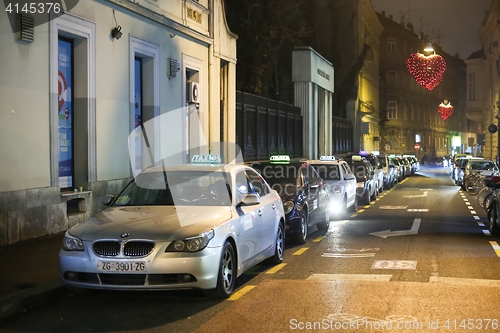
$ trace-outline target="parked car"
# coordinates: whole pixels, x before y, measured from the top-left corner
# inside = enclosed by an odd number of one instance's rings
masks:
[[[383,178],[384,186],[389,189],[396,185],[398,175],[397,172],[397,167],[391,159],[386,155],[380,155],[379,154],[378,159],[383,171]]]
[[[281,198],[252,168],[242,165],[191,165],[148,168],[133,179],[117,197],[105,196],[102,203],[109,207],[87,221],[74,226],[66,232],[59,255],[60,275],[63,283],[73,288],[129,290],[195,288],[204,290],[209,297],[226,298],[233,294],[236,278],[249,268],[268,258],[274,263],[283,262],[285,222]]]
[[[494,173],[499,171],[499,169],[495,162],[491,160],[486,160],[482,159],[478,160],[474,159],[470,159],[465,168],[463,177],[464,181],[462,183],[462,187],[465,191],[465,181],[468,177],[479,173],[483,176],[490,176]]]
[[[318,173],[325,184],[325,187],[329,194],[330,202],[330,215],[339,216],[348,211],[355,211],[357,204],[357,195],[356,197],[357,182],[346,161],[333,157],[335,156],[321,156],[319,160],[309,160],[307,161]]]
[[[396,166],[397,174],[397,182],[398,182],[402,181],[405,177],[405,173],[404,166],[399,160],[398,158],[394,157],[390,157],[390,159],[394,164]]]
[[[376,188],[376,195],[378,195],[378,193],[382,192],[384,187],[383,178],[383,169],[376,155],[369,153],[365,151],[360,151],[360,153],[358,154],[353,154],[351,153],[346,156],[348,157],[357,156],[361,156],[367,160],[371,165],[374,173],[374,181]]]
[[[469,154],[455,154],[450,160],[450,164],[449,162],[450,168],[450,174],[451,178],[455,180],[456,175],[455,174],[455,168],[457,167],[457,163],[459,159],[464,158],[469,158],[473,156]]]
[[[354,174],[356,178],[357,182],[357,195],[360,200],[363,204],[368,204],[376,198],[378,185],[372,165],[368,162],[366,158],[358,155],[350,155],[343,158],[348,164],[351,170]]]
[[[291,238],[298,244],[305,244],[309,227],[316,225],[318,229],[327,230],[330,224],[330,210],[328,205],[329,201],[328,193],[324,183],[321,178],[311,165],[304,161],[291,162],[289,156],[271,156],[270,162],[257,162],[251,164],[280,196],[283,202],[284,209],[286,220],[286,235]]]
[[[455,177],[455,184],[459,186],[462,186],[464,181],[465,170],[468,163],[472,160],[485,160],[481,158],[477,158],[466,156],[468,157],[462,158],[461,158],[457,161],[454,173]]]

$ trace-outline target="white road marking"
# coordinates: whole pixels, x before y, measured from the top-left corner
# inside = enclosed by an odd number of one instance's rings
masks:
[[[474,216],[474,219],[479,220],[481,218],[478,216]]]
[[[353,254],[335,253],[323,253],[322,257],[329,258],[350,258],[369,257],[374,257],[375,255],[375,253],[363,253]]]
[[[403,197],[410,198],[425,197],[427,197],[428,193],[428,191],[423,191],[425,192],[421,195],[411,195],[405,196]]]
[[[491,236],[491,234],[489,230],[484,229],[482,230],[485,235],[490,236]]]
[[[473,210],[469,211],[472,213],[470,214],[477,214],[477,212]]]
[[[371,233],[370,234],[374,236],[380,237],[385,239],[385,238],[393,236],[398,236],[413,235],[418,233],[419,228],[421,221],[420,217],[419,218],[414,219],[414,221],[410,230],[402,230],[394,231],[388,230]]]
[[[455,285],[478,286],[500,287],[500,280],[475,279],[462,278],[442,277],[430,277],[429,282],[432,283],[453,284]]]
[[[407,209],[407,212],[427,212],[430,210],[428,209]]]
[[[486,226],[483,224],[485,223],[480,222],[478,222],[478,225],[482,227]]]
[[[390,281],[393,275],[373,274],[312,274],[306,279],[312,281],[332,281],[345,280],[366,281]]]
[[[393,210],[402,209],[407,209],[408,206],[380,206],[379,209],[395,209]]]
[[[401,260],[375,260],[371,268],[372,269],[408,269],[412,270],[416,269],[417,263],[417,261]]]
[[[474,209],[470,204],[468,207],[467,205],[468,209],[472,210],[473,209]]]

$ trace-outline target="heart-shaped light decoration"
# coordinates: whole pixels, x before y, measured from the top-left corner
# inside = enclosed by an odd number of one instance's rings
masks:
[[[406,63],[409,71],[414,77],[419,84],[425,87],[430,90],[437,86],[442,80],[442,76],[446,68],[446,63],[444,59],[439,55],[435,54],[428,56],[420,53],[416,53],[411,55],[408,59]]]
[[[445,120],[450,116],[453,114],[453,106],[446,100],[445,99],[444,103],[441,103],[438,108],[438,111],[443,119]]]

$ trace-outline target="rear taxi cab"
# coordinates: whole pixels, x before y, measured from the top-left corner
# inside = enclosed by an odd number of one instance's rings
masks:
[[[272,188],[278,192],[283,202],[284,212],[286,215],[286,235],[293,239],[294,243],[303,244],[306,242],[309,227],[316,225],[318,229],[328,230],[330,221],[328,205],[329,199],[325,186],[320,177],[310,164],[304,161],[291,161],[289,156],[284,155],[282,156],[271,156],[270,162],[255,162],[250,165],[257,170]]]
[[[328,191],[330,200],[330,213],[334,216],[338,217],[347,212],[356,210],[357,200],[356,192],[357,188],[357,182],[346,161],[332,156],[321,156],[319,160],[309,160],[307,161],[318,173],[325,184],[326,190]]]

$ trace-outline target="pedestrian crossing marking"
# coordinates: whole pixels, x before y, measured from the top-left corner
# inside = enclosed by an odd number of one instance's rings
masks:
[[[485,235],[490,236],[491,236],[491,234],[489,230],[486,230],[484,229],[482,230]]]
[[[500,257],[500,247],[496,241],[490,241],[490,243],[498,257]]]
[[[314,242],[319,242],[326,236],[321,236],[317,237],[317,238],[312,241]]]
[[[238,291],[236,292],[228,298],[228,300],[233,301],[237,300],[238,299],[253,289],[256,286],[250,286],[250,285],[244,287]]]
[[[277,272],[287,264],[285,263],[281,263],[283,264],[276,265],[276,266],[272,268],[267,271],[266,270],[266,274],[275,274]]]
[[[297,255],[297,256],[302,254],[309,249],[308,247],[304,247],[300,249],[294,253],[293,254],[293,255]]]

